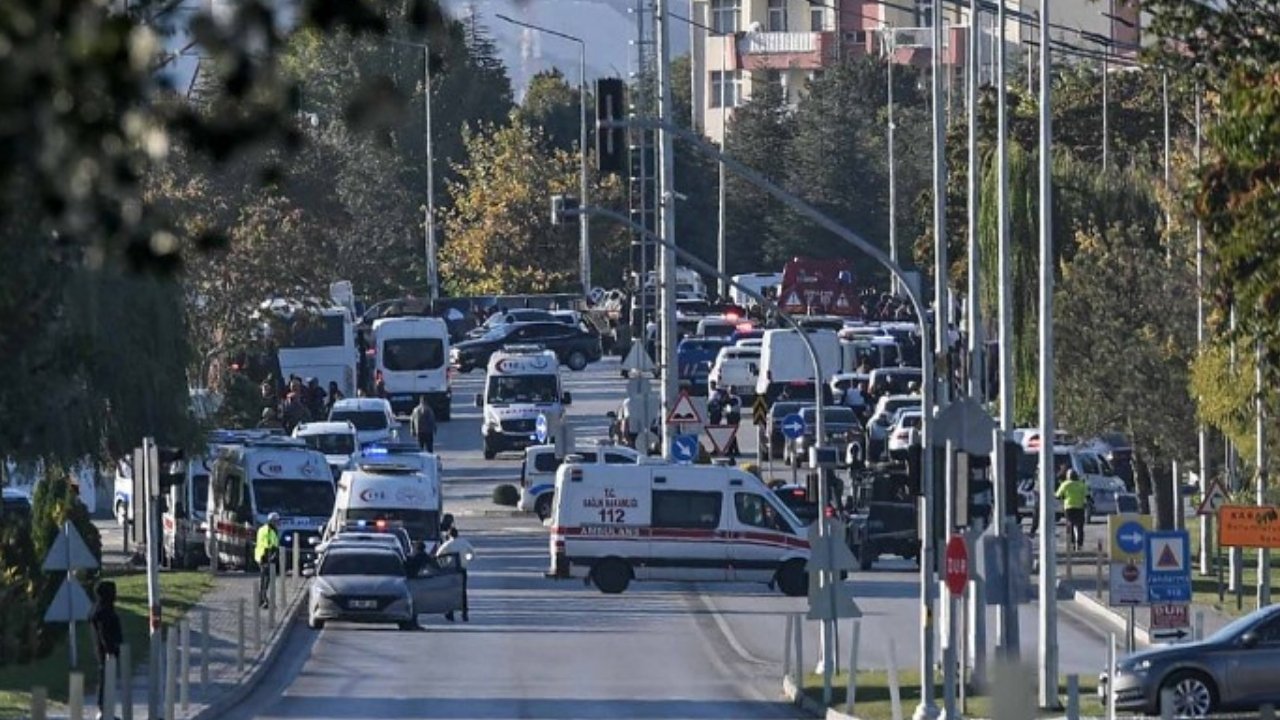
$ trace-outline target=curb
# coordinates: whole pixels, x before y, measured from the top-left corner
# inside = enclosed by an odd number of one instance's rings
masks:
[[[1080,590],[1074,590],[1072,597],[1079,611],[1106,625],[1116,632],[1117,636],[1122,638],[1127,629],[1127,618],[1102,602],[1088,592]],[[1135,622],[1134,627],[1134,633],[1135,641],[1138,646],[1151,646],[1152,642],[1148,630]]]
[[[243,674],[238,678],[234,687],[212,701],[193,715],[183,716],[185,720],[214,720],[220,717],[250,694],[261,681],[269,669],[273,667],[276,659],[284,644],[283,640],[286,634],[291,631],[304,604],[303,599],[308,595],[309,579],[290,601],[289,607],[284,611],[281,621],[267,638],[266,647],[250,670]]]
[[[782,694],[790,702],[811,716],[828,720],[859,720],[856,716],[849,715],[833,708],[823,708],[821,704],[799,691],[794,684],[790,676],[784,676],[782,683]]]

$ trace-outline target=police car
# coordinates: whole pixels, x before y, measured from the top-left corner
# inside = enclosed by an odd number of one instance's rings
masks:
[[[534,512],[542,522],[551,516],[556,471],[565,460],[557,456],[555,445],[540,445],[526,448],[524,461],[521,466],[520,487],[520,499],[516,508],[524,512]],[[631,448],[601,441],[595,450],[576,450],[568,456],[568,461],[579,464],[635,465],[643,462],[644,455]]]

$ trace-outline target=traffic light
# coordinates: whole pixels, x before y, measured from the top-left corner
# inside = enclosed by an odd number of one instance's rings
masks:
[[[599,127],[596,133],[597,146],[596,153],[598,168],[601,172],[614,173],[621,173],[625,168],[628,151],[625,129],[620,127]],[[596,114],[598,122],[603,122],[622,120],[625,116],[625,86],[621,78],[599,78],[596,84]]]
[[[552,204],[551,221],[553,226],[559,226],[568,223],[571,216],[577,215],[580,207],[580,200],[576,196],[560,195],[554,195],[552,198]]]

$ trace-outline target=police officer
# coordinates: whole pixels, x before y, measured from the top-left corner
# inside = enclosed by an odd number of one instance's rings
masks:
[[[1074,469],[1068,469],[1066,475],[1066,480],[1056,489],[1055,496],[1063,501],[1063,506],[1069,529],[1069,544],[1075,549],[1083,548],[1084,539],[1084,528],[1086,519],[1088,492],[1088,488]]]
[[[278,513],[272,512],[267,516],[267,522],[258,529],[255,542],[254,557],[260,568],[259,604],[264,609],[268,608],[270,593],[271,567],[277,562],[280,543],[278,529],[280,517]]]

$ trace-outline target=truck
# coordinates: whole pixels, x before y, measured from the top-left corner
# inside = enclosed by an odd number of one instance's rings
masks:
[[[862,317],[862,310],[854,282],[852,262],[846,259],[819,259],[797,256],[785,264],[779,286],[778,302],[780,310],[795,315],[829,315],[856,319]]]

